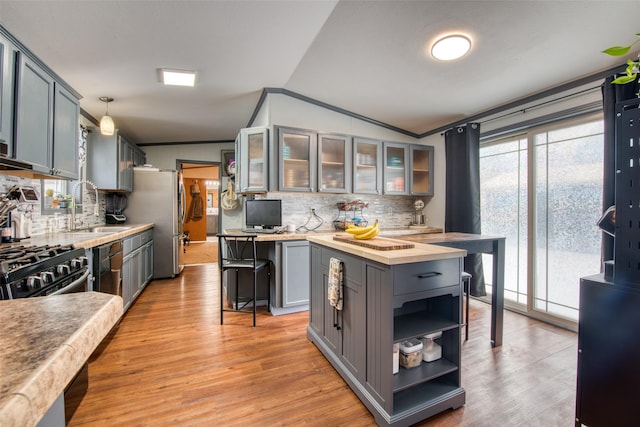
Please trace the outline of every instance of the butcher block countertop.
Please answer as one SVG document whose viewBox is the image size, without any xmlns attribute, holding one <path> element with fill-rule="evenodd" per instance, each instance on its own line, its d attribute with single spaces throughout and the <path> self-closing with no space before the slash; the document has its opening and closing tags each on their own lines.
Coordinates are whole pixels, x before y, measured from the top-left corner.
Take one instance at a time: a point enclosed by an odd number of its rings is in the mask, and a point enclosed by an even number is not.
<svg viewBox="0 0 640 427">
<path fill-rule="evenodd" d="M 292 233 L 288 232 L 278 233 L 267 233 L 269 234 L 256 233 L 256 241 L 277 241 L 300 240 L 305 240 L 310 236 L 331 236 L 342 233 L 341 231 L 333 230 L 320 230 L 318 231 L 297 231 Z M 442 228 L 428 227 L 424 227 L 420 228 L 408 228 L 382 229 L 379 236 L 391 237 L 430 234 L 437 233 L 442 234 Z M 240 229 L 227 229 L 223 231 L 229 234 L 251 234 L 249 233 L 245 233 Z"/>
<path fill-rule="evenodd" d="M 0 337 L 0 425 L 4 427 L 12 426 L 35 426 L 82 367 L 94 351 L 120 318 L 123 312 L 123 302 L 120 296 L 94 292 L 84 292 L 43 297 L 0 301 L 0 323 L 4 329 Z"/>
<path fill-rule="evenodd" d="M 405 249 L 383 250 L 379 250 L 333 239 L 335 235 L 344 236 L 351 236 L 347 233 L 332 233 L 325 235 L 307 235 L 306 239 L 311 242 L 335 249 L 357 256 L 387 265 L 405 264 L 442 259 L 462 257 L 466 256 L 466 250 L 450 248 L 436 245 L 418 243 L 414 243 L 414 247 Z M 384 241 L 390 241 L 394 239 L 385 238 Z M 398 241 L 399 244 L 404 244 L 406 241 Z M 373 243 L 377 237 L 368 241 Z"/>
</svg>

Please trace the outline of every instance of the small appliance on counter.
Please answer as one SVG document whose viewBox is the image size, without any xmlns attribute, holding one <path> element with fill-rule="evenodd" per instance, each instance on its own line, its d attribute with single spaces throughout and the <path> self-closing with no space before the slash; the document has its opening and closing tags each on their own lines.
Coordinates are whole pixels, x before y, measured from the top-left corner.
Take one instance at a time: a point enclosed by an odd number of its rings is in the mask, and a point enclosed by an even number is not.
<svg viewBox="0 0 640 427">
<path fill-rule="evenodd" d="M 106 199 L 105 220 L 106 224 L 122 224 L 126 222 L 126 216 L 122 213 L 127 205 L 127 198 L 126 194 L 122 193 L 109 193 L 106 195 Z"/>
<path fill-rule="evenodd" d="M 16 212 L 12 217 L 12 225 L 14 237 L 13 238 L 14 241 L 18 241 L 30 238 L 31 230 L 31 212 Z"/>
<path fill-rule="evenodd" d="M 414 202 L 414 211 L 411 224 L 408 228 L 428 228 L 427 221 L 425 216 L 423 212 L 425 205 L 422 200 L 419 199 Z"/>
</svg>

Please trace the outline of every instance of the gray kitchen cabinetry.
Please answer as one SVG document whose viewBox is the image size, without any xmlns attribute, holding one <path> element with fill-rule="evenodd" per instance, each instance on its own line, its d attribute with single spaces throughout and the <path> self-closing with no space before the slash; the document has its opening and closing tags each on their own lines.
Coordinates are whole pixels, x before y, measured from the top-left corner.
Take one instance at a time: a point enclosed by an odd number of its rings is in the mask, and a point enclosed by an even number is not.
<svg viewBox="0 0 640 427">
<path fill-rule="evenodd" d="M 76 97 L 57 83 L 53 77 L 35 61 L 21 52 L 17 53 L 18 72 L 16 81 L 15 102 L 16 113 L 15 126 L 15 158 L 32 165 L 34 171 L 53 176 L 72 179 L 78 179 L 77 160 L 79 121 L 79 104 Z"/>
<path fill-rule="evenodd" d="M 237 182 L 239 182 L 239 192 L 244 193 L 266 193 L 269 189 L 269 164 L 270 160 L 269 151 L 269 131 L 267 127 L 254 127 L 250 128 L 241 129 L 236 141 L 236 170 Z"/>
<path fill-rule="evenodd" d="M 311 244 L 311 284 L 310 307 L 310 327 L 322 341 L 323 347 L 330 350 L 328 358 L 338 361 L 340 367 L 336 370 L 346 369 L 357 383 L 365 384 L 367 343 L 366 306 L 366 291 L 365 274 L 361 260 L 355 257 Z M 344 263 L 343 310 L 336 310 L 329 303 L 327 298 L 328 288 L 329 260 L 332 256 L 340 259 Z"/>
<path fill-rule="evenodd" d="M 281 243 L 281 269 L 282 307 L 289 307 L 303 305 L 308 305 L 309 299 L 309 242 L 305 240 L 296 240 Z"/>
<path fill-rule="evenodd" d="M 0 152 L 10 158 L 13 157 L 13 102 L 14 74 L 14 48 L 12 43 L 0 33 L 0 142 L 3 148 Z"/>
<path fill-rule="evenodd" d="M 314 131 L 276 126 L 274 130 L 277 140 L 278 155 L 274 158 L 278 159 L 276 171 L 277 179 L 273 181 L 278 183 L 277 191 L 315 192 L 317 187 L 317 133 Z"/>
<path fill-rule="evenodd" d="M 465 402 L 465 392 L 461 385 L 461 349 L 460 332 L 461 310 L 461 281 L 462 257 L 395 265 L 386 265 L 313 243 L 311 243 L 311 257 L 310 321 L 306 335 L 318 348 L 374 416 L 378 425 L 411 425 L 448 409 L 462 406 Z M 422 362 L 418 367 L 407 369 L 401 366 L 398 373 L 393 374 L 393 344 L 439 332 L 443 335 L 435 341 L 442 346 L 442 357 L 434 362 Z M 337 311 L 328 303 L 327 290 L 330 257 L 339 258 L 343 264 L 343 310 Z"/>
<path fill-rule="evenodd" d="M 145 231 L 123 239 L 123 254 L 122 277 L 124 308 L 125 312 L 140 294 L 144 288 L 151 280 L 153 273 L 153 230 L 147 230 Z"/>
<path fill-rule="evenodd" d="M 382 171 L 381 167 L 382 157 L 382 141 L 355 137 L 353 139 L 353 193 L 376 194 L 382 194 Z"/>
<path fill-rule="evenodd" d="M 410 147 L 410 163 L 411 167 L 410 176 L 410 185 L 409 194 L 416 195 L 433 196 L 433 180 L 434 158 L 434 148 L 431 146 L 412 144 Z"/>
<path fill-rule="evenodd" d="M 87 178 L 96 184 L 100 189 L 105 190 L 133 191 L 133 146 L 116 130 L 113 135 L 102 135 L 99 128 L 91 127 L 88 139 L 87 161 L 86 165 L 87 171 Z"/>
<path fill-rule="evenodd" d="M 351 136 L 331 134 L 318 134 L 318 177 L 319 183 L 318 188 L 318 192 L 344 193 L 350 193 L 352 189 L 351 180 L 352 182 L 352 140 Z"/>
</svg>

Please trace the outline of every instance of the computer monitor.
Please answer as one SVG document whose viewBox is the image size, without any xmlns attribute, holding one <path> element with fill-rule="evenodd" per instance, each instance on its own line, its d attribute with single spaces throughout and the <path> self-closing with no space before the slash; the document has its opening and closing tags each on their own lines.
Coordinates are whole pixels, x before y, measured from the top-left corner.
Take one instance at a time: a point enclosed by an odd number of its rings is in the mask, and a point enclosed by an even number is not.
<svg viewBox="0 0 640 427">
<path fill-rule="evenodd" d="M 253 200 L 246 200 L 245 206 L 246 212 L 246 227 L 256 227 L 271 228 L 282 225 L 281 199 L 255 199 Z"/>
</svg>

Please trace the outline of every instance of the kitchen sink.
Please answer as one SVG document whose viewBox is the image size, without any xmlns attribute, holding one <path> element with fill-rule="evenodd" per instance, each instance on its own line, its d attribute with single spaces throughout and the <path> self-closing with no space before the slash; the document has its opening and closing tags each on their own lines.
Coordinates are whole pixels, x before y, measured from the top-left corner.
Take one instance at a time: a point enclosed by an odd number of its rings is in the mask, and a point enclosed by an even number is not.
<svg viewBox="0 0 640 427">
<path fill-rule="evenodd" d="M 87 230 L 88 231 L 93 233 L 120 232 L 128 230 L 132 228 L 131 226 L 98 226 L 96 227 L 92 227 Z"/>
<path fill-rule="evenodd" d="M 115 233 L 125 231 L 134 228 L 131 226 L 98 226 L 94 227 L 72 230 L 64 233 L 77 234 L 103 233 Z"/>
</svg>

